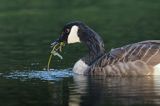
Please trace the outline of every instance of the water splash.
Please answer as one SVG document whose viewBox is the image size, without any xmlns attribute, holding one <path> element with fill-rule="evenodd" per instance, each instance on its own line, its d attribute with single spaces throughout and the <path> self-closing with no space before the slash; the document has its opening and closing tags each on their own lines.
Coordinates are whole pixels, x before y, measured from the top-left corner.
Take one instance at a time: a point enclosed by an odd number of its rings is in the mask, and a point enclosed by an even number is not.
<svg viewBox="0 0 160 106">
<path fill-rule="evenodd" d="M 52 81 L 59 80 L 66 77 L 70 77 L 74 75 L 72 74 L 74 74 L 72 70 L 68 69 L 64 69 L 66 70 L 62 70 L 46 71 L 15 71 L 10 73 L 6 75 L 4 75 L 5 78 L 12 79 L 28 80 L 31 79 L 38 79 L 48 81 Z"/>
</svg>

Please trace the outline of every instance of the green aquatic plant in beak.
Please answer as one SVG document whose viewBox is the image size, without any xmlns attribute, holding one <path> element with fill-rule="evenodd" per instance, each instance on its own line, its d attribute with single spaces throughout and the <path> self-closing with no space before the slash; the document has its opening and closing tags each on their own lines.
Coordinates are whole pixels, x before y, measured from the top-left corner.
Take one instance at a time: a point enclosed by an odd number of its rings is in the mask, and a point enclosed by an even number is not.
<svg viewBox="0 0 160 106">
<path fill-rule="evenodd" d="M 50 66 L 51 60 L 53 56 L 58 56 L 60 59 L 64 59 L 63 58 L 58 52 L 59 50 L 61 52 L 62 51 L 62 47 L 65 45 L 64 42 L 59 42 L 61 43 L 58 43 L 54 45 L 50 55 L 49 58 L 47 68 L 48 72 L 50 70 Z"/>
</svg>

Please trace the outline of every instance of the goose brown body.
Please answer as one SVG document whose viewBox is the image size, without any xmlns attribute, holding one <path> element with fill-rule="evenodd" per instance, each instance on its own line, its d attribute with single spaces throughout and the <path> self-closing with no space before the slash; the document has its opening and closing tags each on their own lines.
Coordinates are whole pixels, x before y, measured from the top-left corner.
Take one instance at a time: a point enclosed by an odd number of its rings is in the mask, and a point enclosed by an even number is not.
<svg viewBox="0 0 160 106">
<path fill-rule="evenodd" d="M 98 75 L 115 76 L 133 76 L 148 75 L 152 75 L 156 74 L 153 72 L 158 71 L 160 71 L 160 69 L 155 69 L 155 66 L 159 64 L 160 64 L 160 40 L 151 40 L 147 41 L 139 42 L 137 43 L 128 45 L 118 48 L 112 50 L 108 53 L 107 53 L 102 56 L 89 67 L 85 72 L 85 74 L 90 75 Z"/>
</svg>

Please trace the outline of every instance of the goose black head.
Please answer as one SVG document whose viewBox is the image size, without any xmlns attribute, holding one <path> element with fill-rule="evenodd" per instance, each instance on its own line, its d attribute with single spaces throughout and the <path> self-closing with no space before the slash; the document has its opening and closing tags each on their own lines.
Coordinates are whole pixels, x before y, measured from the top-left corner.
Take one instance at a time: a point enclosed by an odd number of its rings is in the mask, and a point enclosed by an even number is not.
<svg viewBox="0 0 160 106">
<path fill-rule="evenodd" d="M 85 24 L 79 21 L 74 21 L 76 22 L 71 22 L 65 25 L 62 30 L 61 33 L 61 34 L 58 39 L 51 44 L 52 46 L 56 46 L 55 45 L 63 43 L 64 44 L 69 44 L 78 43 L 82 42 L 87 45 L 90 51 L 94 51 L 96 53 L 97 51 L 101 51 L 104 50 L 104 46 L 103 41 L 99 35 Z"/>
<path fill-rule="evenodd" d="M 85 36 L 86 34 L 85 35 L 87 27 L 84 23 L 83 23 L 79 21 L 74 21 L 76 22 L 71 22 L 65 25 L 62 30 L 61 33 L 61 34 L 58 39 L 54 41 L 51 45 L 53 46 L 58 43 L 62 42 L 66 44 L 70 44 L 75 43 L 82 42 L 86 41 L 84 40 L 87 39 L 87 36 Z"/>
</svg>

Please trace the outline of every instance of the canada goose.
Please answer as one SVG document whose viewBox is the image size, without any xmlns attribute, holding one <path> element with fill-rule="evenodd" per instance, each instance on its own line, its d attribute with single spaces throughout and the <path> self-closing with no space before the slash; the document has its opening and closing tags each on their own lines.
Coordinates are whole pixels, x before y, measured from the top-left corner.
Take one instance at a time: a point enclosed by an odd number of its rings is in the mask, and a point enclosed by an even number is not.
<svg viewBox="0 0 160 106">
<path fill-rule="evenodd" d="M 76 22 L 71 22 L 65 25 L 59 38 L 50 45 L 54 46 L 59 43 L 71 44 L 79 42 L 79 43 L 83 43 L 88 47 L 89 53 L 76 62 L 73 68 L 73 71 L 78 74 L 91 75 L 96 75 L 115 76 L 132 76 L 153 75 L 160 75 L 160 40 L 150 40 L 136 43 L 124 46 L 119 48 L 113 49 L 110 52 L 106 53 L 104 48 L 104 44 L 102 38 L 94 31 L 89 27 L 83 23 L 78 21 L 74 21 Z"/>
</svg>

